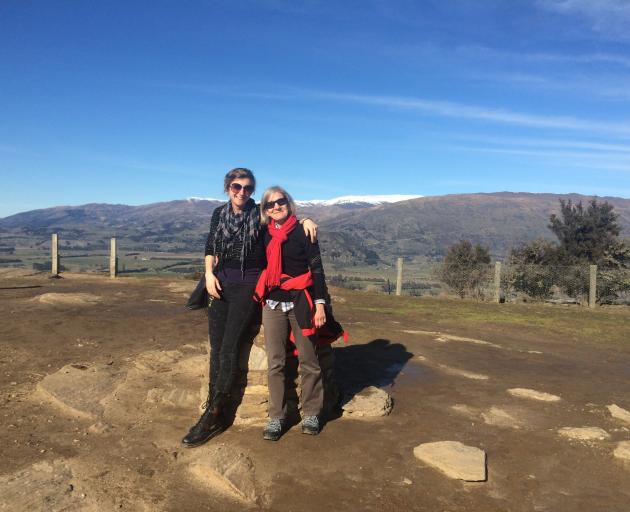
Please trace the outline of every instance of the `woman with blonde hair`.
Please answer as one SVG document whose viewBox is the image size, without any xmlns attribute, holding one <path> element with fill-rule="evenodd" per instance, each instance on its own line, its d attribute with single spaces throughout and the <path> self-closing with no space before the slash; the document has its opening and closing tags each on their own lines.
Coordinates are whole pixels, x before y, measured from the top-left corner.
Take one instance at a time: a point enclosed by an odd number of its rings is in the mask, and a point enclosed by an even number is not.
<svg viewBox="0 0 630 512">
<path fill-rule="evenodd" d="M 317 435 L 320 430 L 319 416 L 322 410 L 324 397 L 322 374 L 317 354 L 318 331 L 327 323 L 326 302 L 328 295 L 318 242 L 312 242 L 301 229 L 295 229 L 297 224 L 295 203 L 288 192 L 281 187 L 275 185 L 264 192 L 261 201 L 262 224 L 267 228 L 264 232 L 267 266 L 260 276 L 256 289 L 256 298 L 264 303 L 262 317 L 268 362 L 269 420 L 263 432 L 264 439 L 276 441 L 280 438 L 286 426 L 287 406 L 285 391 L 285 368 L 287 352 L 286 342 L 289 337 L 294 342 L 298 354 L 301 379 L 301 396 L 303 417 L 302 430 L 303 434 Z M 337 337 L 344 333 L 337 323 Z"/>
</svg>

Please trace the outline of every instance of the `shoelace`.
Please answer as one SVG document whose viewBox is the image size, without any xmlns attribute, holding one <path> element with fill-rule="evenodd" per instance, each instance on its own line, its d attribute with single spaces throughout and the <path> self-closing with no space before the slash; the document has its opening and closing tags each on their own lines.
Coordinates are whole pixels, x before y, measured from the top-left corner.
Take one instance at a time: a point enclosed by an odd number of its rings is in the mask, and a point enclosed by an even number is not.
<svg viewBox="0 0 630 512">
<path fill-rule="evenodd" d="M 305 426 L 317 428 L 319 427 L 319 422 L 317 416 L 306 416 L 303 421 L 303 423 Z"/>
<path fill-rule="evenodd" d="M 282 428 L 282 424 L 280 420 L 278 419 L 270 419 L 267 425 L 267 430 L 274 431 L 280 431 Z"/>
</svg>

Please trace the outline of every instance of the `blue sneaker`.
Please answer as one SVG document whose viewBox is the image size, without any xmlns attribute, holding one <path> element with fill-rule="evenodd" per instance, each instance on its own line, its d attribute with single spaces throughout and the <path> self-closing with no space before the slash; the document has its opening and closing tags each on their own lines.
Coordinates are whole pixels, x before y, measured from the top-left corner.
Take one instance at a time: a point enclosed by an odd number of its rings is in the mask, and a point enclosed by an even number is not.
<svg viewBox="0 0 630 512">
<path fill-rule="evenodd" d="M 320 426 L 319 421 L 317 416 L 305 416 L 302 423 L 302 434 L 315 435 L 319 434 L 320 430 Z"/>
<path fill-rule="evenodd" d="M 263 439 L 273 441 L 277 441 L 282 435 L 284 428 L 284 419 L 272 418 L 274 419 L 269 419 L 267 424 L 263 431 Z"/>
</svg>

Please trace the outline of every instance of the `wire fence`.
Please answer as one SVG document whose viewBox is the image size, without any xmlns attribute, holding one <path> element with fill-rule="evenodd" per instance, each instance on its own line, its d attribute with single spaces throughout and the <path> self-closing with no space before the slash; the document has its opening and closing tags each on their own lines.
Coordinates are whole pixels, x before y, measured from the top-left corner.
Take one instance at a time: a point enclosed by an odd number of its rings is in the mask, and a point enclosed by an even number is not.
<svg viewBox="0 0 630 512">
<path fill-rule="evenodd" d="M 630 269 L 593 267 L 587 264 L 570 266 L 514 264 L 497 262 L 492 264 L 446 268 L 442 261 L 412 259 L 404 263 L 401 257 L 394 261 L 379 260 L 373 264 L 339 266 L 325 261 L 327 280 L 330 285 L 351 289 L 394 295 L 421 296 L 455 296 L 483 301 L 517 302 L 522 301 L 589 305 L 600 304 L 630 304 Z M 197 254 L 159 252 L 150 246 L 139 252 L 136 247 L 117 247 L 113 238 L 109 250 L 104 242 L 98 247 L 70 247 L 57 243 L 53 237 L 53 243 L 45 241 L 35 246 L 16 248 L 0 253 L 0 267 L 27 267 L 37 271 L 54 272 L 51 248 L 57 246 L 57 272 L 69 271 L 74 272 L 147 275 L 174 274 L 190 277 L 203 270 L 203 259 Z"/>
<path fill-rule="evenodd" d="M 416 296 L 455 296 L 483 301 L 516 302 L 540 302 L 589 305 L 592 300 L 600 304 L 621 304 L 630 305 L 630 269 L 616 269 L 596 268 L 593 276 L 590 265 L 563 266 L 559 265 L 520 265 L 498 264 L 480 265 L 472 269 L 464 269 L 446 274 L 441 261 L 423 264 L 422 269 L 403 268 L 401 282 L 401 295 Z M 393 265 L 385 268 L 340 270 L 328 276 L 328 283 L 345 288 L 391 294 L 395 294 L 398 274 Z M 591 285 L 594 281 L 595 285 L 594 297 L 591 297 Z"/>
</svg>

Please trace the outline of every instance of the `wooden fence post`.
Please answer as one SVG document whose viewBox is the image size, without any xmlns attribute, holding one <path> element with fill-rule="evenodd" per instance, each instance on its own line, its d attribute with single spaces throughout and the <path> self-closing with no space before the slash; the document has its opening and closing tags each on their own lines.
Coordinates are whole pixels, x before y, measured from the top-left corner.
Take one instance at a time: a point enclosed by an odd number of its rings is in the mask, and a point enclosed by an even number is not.
<svg viewBox="0 0 630 512">
<path fill-rule="evenodd" d="M 501 294 L 501 261 L 495 262 L 494 285 L 494 301 L 500 304 Z"/>
<path fill-rule="evenodd" d="M 401 257 L 397 258 L 397 274 L 396 291 L 396 295 L 399 296 L 402 294 L 402 283 L 403 263 L 403 259 L 404 258 Z"/>
<path fill-rule="evenodd" d="M 118 262 L 116 246 L 116 238 L 111 238 L 110 259 L 109 263 L 110 271 L 110 278 L 114 278 L 117 276 L 118 266 Z"/>
<path fill-rule="evenodd" d="M 597 295 L 596 293 L 597 279 L 597 265 L 590 265 L 589 293 L 589 299 L 588 303 L 590 308 L 595 308 Z"/>
<path fill-rule="evenodd" d="M 54 233 L 56 234 L 52 234 L 51 253 L 51 272 L 53 276 L 57 276 L 59 272 L 59 263 L 58 240 L 58 234 Z"/>
</svg>

